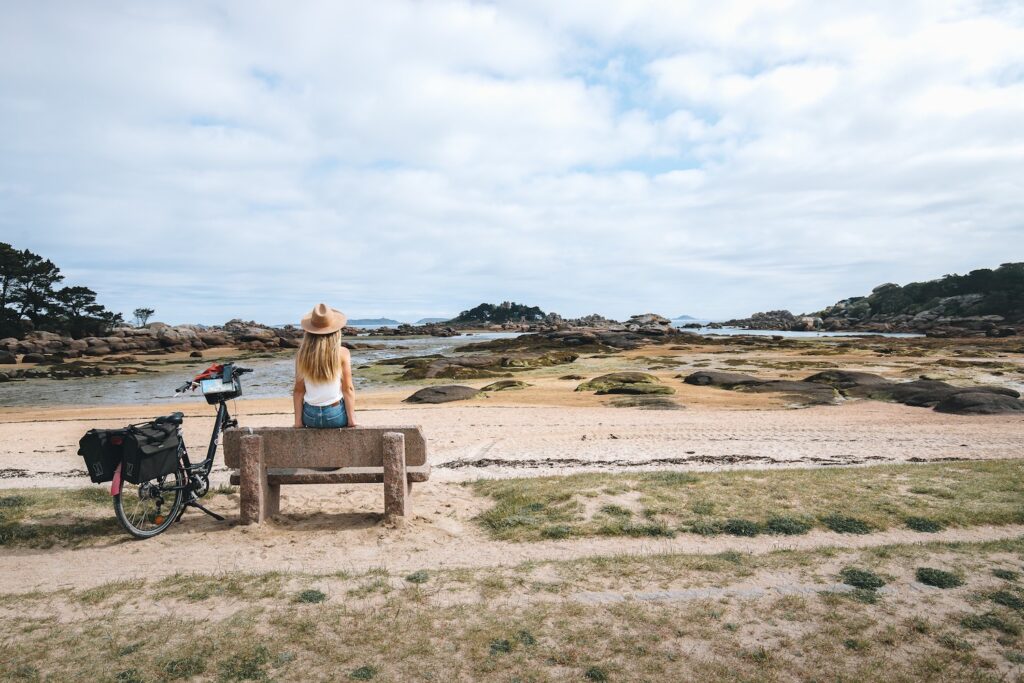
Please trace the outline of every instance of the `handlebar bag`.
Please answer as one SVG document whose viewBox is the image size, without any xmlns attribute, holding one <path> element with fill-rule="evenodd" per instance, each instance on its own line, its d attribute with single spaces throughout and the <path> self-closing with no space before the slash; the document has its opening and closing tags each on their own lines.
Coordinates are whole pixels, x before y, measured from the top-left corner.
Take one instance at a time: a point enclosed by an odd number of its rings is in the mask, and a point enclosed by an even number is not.
<svg viewBox="0 0 1024 683">
<path fill-rule="evenodd" d="M 124 437 L 128 434 L 128 429 L 90 429 L 80 440 L 78 454 L 83 457 L 92 483 L 104 483 L 112 480 L 117 465 L 122 462 Z"/>
<path fill-rule="evenodd" d="M 123 459 L 124 457 L 123 479 L 131 483 L 137 484 L 174 473 L 178 467 L 179 458 L 178 454 L 181 440 L 176 426 L 168 424 L 157 424 L 151 422 L 132 427 L 124 439 Z"/>
</svg>

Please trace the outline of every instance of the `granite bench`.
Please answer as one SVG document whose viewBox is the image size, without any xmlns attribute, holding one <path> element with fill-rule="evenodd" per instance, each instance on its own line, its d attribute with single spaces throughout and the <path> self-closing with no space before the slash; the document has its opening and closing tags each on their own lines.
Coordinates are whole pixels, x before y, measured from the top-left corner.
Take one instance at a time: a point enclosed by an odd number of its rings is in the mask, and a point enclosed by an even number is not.
<svg viewBox="0 0 1024 683">
<path fill-rule="evenodd" d="M 280 510 L 280 489 L 282 485 L 319 484 L 384 483 L 385 519 L 394 523 L 405 517 L 413 482 L 429 480 L 430 467 L 427 462 L 425 441 L 419 426 L 379 427 L 356 426 L 342 429 L 298 429 L 290 427 L 236 428 L 225 430 L 223 442 L 225 465 L 238 471 L 231 476 L 231 483 L 240 486 L 240 517 L 243 524 L 260 523 Z M 308 471 L 308 468 L 337 468 L 331 471 Z"/>
</svg>

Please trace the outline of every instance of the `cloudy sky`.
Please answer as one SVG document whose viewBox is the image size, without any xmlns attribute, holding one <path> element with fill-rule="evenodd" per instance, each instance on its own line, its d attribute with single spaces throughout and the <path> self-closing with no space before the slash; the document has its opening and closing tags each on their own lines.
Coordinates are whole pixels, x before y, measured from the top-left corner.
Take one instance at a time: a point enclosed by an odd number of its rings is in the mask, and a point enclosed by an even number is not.
<svg viewBox="0 0 1024 683">
<path fill-rule="evenodd" d="M 221 322 L 235 315 L 275 323 L 293 320 L 321 299 L 356 317 L 386 315 L 402 319 L 455 314 L 482 301 L 512 299 L 571 316 L 596 312 L 619 318 L 644 311 L 721 318 L 777 307 L 809 312 L 887 281 L 906 282 L 1024 259 L 1024 4 L 1018 1 L 692 2 L 666 1 L 380 2 L 0 1 L 0 239 L 53 258 L 73 283 L 91 286 L 114 311 L 151 305 L 166 322 Z"/>
</svg>

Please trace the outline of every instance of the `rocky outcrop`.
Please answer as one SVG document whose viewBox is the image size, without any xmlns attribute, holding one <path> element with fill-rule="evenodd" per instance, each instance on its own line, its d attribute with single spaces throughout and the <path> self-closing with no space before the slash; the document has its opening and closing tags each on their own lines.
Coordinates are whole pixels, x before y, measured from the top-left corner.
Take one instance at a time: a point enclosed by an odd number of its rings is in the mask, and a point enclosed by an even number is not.
<svg viewBox="0 0 1024 683">
<path fill-rule="evenodd" d="M 401 365 L 406 371 L 400 378 L 406 380 L 437 379 L 475 379 L 497 377 L 509 377 L 513 372 L 535 368 L 552 366 L 571 363 L 580 356 L 576 353 L 565 351 L 550 351 L 542 353 L 517 353 L 452 356 L 431 355 L 394 358 L 378 361 L 377 365 Z"/>
<path fill-rule="evenodd" d="M 454 385 L 441 385 L 423 388 L 419 390 L 404 400 L 405 402 L 416 403 L 436 404 L 462 400 L 467 400 L 478 396 L 481 392 L 468 386 Z"/>
<path fill-rule="evenodd" d="M 755 393 L 778 392 L 799 395 L 809 404 L 833 403 L 837 397 L 860 398 L 896 402 L 915 407 L 933 407 L 940 412 L 970 415 L 996 414 L 1023 411 L 1024 404 L 1018 391 L 1006 387 L 990 386 L 959 387 L 942 381 L 922 379 L 906 382 L 896 382 L 872 373 L 829 370 L 809 376 L 802 381 L 768 380 L 738 373 L 707 371 L 693 373 L 684 379 L 686 383 L 701 386 L 715 386 L 726 389 Z"/>
</svg>

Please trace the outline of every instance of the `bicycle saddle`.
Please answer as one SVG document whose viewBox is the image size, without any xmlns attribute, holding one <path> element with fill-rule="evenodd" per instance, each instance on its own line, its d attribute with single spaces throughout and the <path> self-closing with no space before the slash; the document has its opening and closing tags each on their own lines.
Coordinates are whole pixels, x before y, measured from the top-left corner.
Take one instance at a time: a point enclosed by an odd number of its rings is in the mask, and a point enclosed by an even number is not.
<svg viewBox="0 0 1024 683">
<path fill-rule="evenodd" d="M 177 425 L 181 425 L 184 417 L 182 412 L 174 412 L 172 414 L 155 418 L 154 423 L 167 423 Z"/>
</svg>

